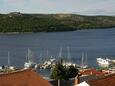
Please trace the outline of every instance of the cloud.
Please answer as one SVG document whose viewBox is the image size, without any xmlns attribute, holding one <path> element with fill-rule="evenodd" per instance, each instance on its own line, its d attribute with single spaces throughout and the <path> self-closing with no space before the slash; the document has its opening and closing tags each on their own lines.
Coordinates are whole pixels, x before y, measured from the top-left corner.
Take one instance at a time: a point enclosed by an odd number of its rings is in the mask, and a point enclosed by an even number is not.
<svg viewBox="0 0 115 86">
<path fill-rule="evenodd" d="M 4 0 L 5 3 L 19 3 L 25 1 L 23 0 Z"/>
<path fill-rule="evenodd" d="M 30 13 L 66 13 L 64 12 L 73 13 L 89 14 L 105 14 L 103 13 L 107 14 L 112 13 L 114 14 L 115 8 L 114 9 L 115 0 L 0 0 L 0 10 L 4 10 L 3 9 L 9 12 L 12 11 L 18 11 Z"/>
</svg>

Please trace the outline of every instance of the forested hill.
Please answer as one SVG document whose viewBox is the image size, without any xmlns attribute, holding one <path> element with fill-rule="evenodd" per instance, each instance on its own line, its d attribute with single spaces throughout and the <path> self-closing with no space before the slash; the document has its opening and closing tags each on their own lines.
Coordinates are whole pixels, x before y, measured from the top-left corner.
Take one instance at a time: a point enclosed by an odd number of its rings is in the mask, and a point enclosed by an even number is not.
<svg viewBox="0 0 115 86">
<path fill-rule="evenodd" d="M 47 32 L 52 31 L 69 31 L 83 29 L 92 29 L 97 28 L 95 29 L 102 28 L 108 28 L 115 27 L 115 16 L 87 16 L 72 14 L 24 14 L 16 12 L 12 12 L 14 13 L 4 14 L 0 14 L 0 32 L 38 32 L 43 31 Z"/>
</svg>

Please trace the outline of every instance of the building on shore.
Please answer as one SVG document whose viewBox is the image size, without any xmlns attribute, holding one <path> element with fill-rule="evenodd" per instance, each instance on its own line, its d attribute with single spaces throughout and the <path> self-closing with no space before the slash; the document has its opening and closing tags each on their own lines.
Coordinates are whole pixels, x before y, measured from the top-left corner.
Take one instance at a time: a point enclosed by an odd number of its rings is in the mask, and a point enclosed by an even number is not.
<svg viewBox="0 0 115 86">
<path fill-rule="evenodd" d="M 115 74 L 110 74 L 112 75 L 105 76 L 101 78 L 96 78 L 98 79 L 91 80 L 87 82 L 90 86 L 115 86 Z"/>
<path fill-rule="evenodd" d="M 94 79 L 88 80 L 81 82 L 80 81 L 79 77 L 76 77 L 74 82 L 74 86 L 115 86 L 115 73 L 113 74 L 111 74 L 106 76 L 98 77 Z"/>
<path fill-rule="evenodd" d="M 88 69 L 80 71 L 80 73 L 82 76 L 86 75 L 84 76 L 89 75 L 102 76 L 106 75 L 105 74 L 104 72 L 97 70 L 93 68 L 89 69 Z"/>
</svg>

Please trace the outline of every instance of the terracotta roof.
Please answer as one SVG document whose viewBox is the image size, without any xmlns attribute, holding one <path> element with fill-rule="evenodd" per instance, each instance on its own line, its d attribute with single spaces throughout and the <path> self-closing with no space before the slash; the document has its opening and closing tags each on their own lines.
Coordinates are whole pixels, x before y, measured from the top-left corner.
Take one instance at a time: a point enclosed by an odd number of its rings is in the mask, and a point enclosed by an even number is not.
<svg viewBox="0 0 115 86">
<path fill-rule="evenodd" d="M 90 84 L 90 86 L 115 86 L 115 74 L 110 75 L 99 79 L 97 79 L 88 81 L 88 84 Z"/>
<path fill-rule="evenodd" d="M 42 77 L 32 70 L 29 69 L 27 70 L 18 71 L 6 74 L 0 74 L 0 86 L 52 86 L 48 81 L 42 78 Z"/>
<path fill-rule="evenodd" d="M 104 73 L 95 69 L 89 69 L 79 72 L 83 75 L 93 75 L 100 76 L 104 75 Z"/>
</svg>

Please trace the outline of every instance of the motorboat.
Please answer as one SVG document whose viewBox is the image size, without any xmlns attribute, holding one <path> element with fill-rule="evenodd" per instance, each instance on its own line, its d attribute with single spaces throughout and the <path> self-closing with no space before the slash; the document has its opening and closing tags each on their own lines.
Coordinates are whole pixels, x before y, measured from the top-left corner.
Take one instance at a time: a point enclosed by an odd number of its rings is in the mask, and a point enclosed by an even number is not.
<svg viewBox="0 0 115 86">
<path fill-rule="evenodd" d="M 109 67 L 110 63 L 110 59 L 106 58 L 106 59 L 99 57 L 100 58 L 96 58 L 98 65 L 102 67 Z"/>
</svg>

